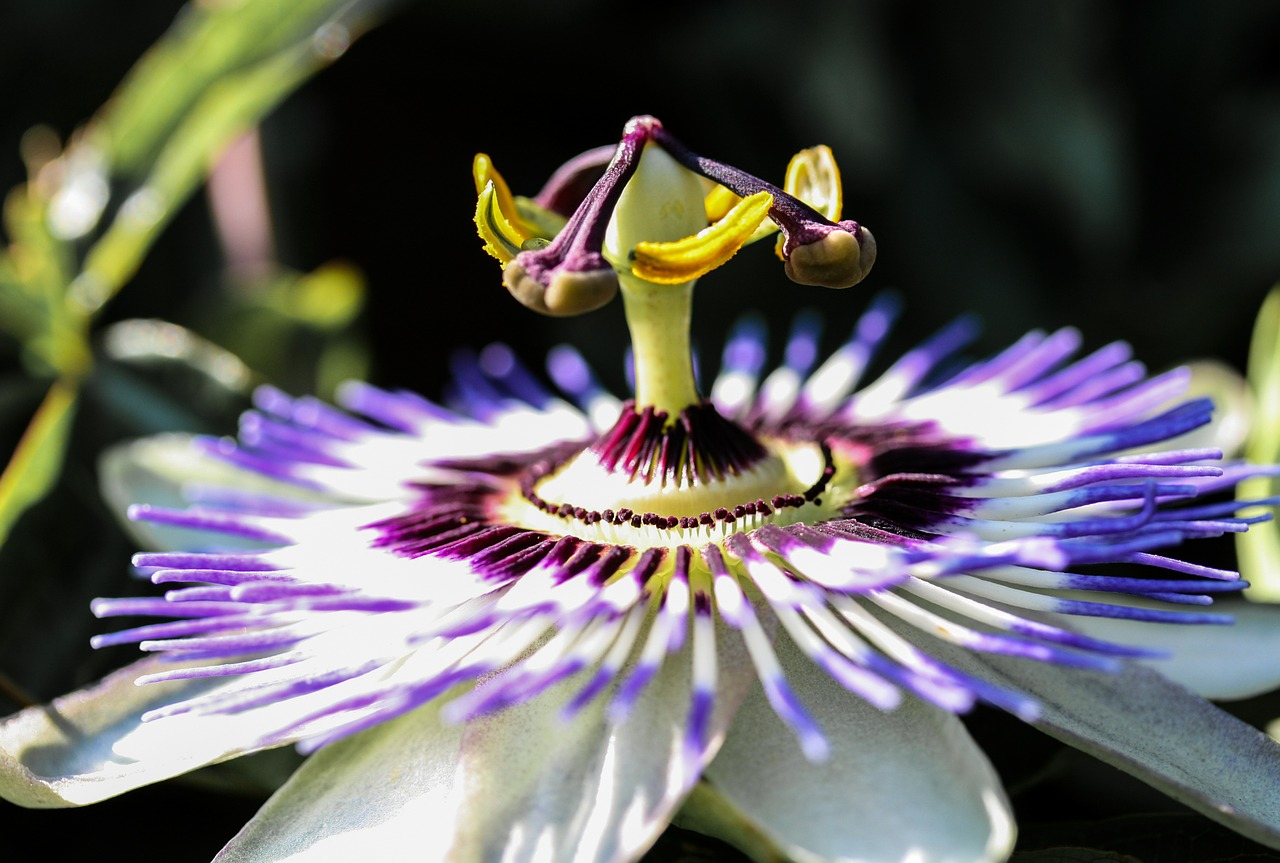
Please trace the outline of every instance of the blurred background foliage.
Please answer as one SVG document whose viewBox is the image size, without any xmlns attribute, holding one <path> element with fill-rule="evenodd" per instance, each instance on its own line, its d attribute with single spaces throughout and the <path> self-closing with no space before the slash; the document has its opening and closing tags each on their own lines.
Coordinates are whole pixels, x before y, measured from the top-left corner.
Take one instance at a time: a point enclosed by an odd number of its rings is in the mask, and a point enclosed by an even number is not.
<svg viewBox="0 0 1280 863">
<path fill-rule="evenodd" d="M 549 346 L 571 339 L 618 389 L 626 332 L 617 303 L 581 320 L 541 320 L 508 299 L 472 228 L 471 155 L 487 151 L 517 193 L 532 194 L 563 159 L 616 138 L 630 115 L 652 112 L 691 147 L 774 180 L 800 147 L 828 143 L 844 170 L 846 213 L 874 230 L 880 254 L 868 283 L 843 293 L 791 286 L 767 248 L 750 248 L 703 282 L 695 302 L 695 327 L 712 366 L 715 347 L 740 311 L 759 309 L 782 331 L 799 303 L 824 315 L 832 344 L 843 337 L 870 289 L 897 288 L 908 301 L 896 348 L 971 310 L 987 321 L 982 349 L 993 350 L 1033 327 L 1080 326 L 1089 347 L 1124 338 L 1155 371 L 1186 359 L 1214 355 L 1242 370 L 1255 313 L 1280 272 L 1280 5 L 1264 0 L 909 2 L 842 0 L 608 4 L 596 0 L 363 3 L 326 1 L 24 0 L 0 5 L 0 192 L 5 192 L 0 260 L 0 502 L 0 713 L 62 693 L 130 660 L 131 651 L 89 651 L 91 597 L 146 591 L 127 571 L 132 544 L 98 493 L 97 456 L 113 442 L 170 429 L 230 434 L 256 382 L 325 395 L 348 375 L 442 396 L 456 351 L 504 340 L 535 364 Z M 971 722 L 1015 791 L 1026 860 L 1175 860 L 1195 836 L 1202 860 L 1271 858 L 1132 782 L 999 716 L 980 714 Z M 0 810 L 11 837 L 35 830 L 73 856 L 100 843 L 104 824 L 122 852 L 148 859 L 159 841 L 181 841 L 168 860 L 207 860 L 250 814 L 291 756 L 285 753 L 68 814 Z M 723 849 L 673 831 L 653 853 L 655 859 L 732 859 Z M 1278 714 L 1271 703 L 1232 708 L 1259 723 Z"/>
</svg>

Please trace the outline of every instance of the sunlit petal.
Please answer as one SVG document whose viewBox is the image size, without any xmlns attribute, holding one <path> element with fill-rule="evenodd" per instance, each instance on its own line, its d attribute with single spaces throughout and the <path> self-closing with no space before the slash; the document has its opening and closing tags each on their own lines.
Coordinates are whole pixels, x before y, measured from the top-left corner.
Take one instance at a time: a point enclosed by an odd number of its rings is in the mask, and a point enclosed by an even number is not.
<svg viewBox="0 0 1280 863">
<path fill-rule="evenodd" d="M 237 736 L 227 717 L 215 717 L 175 727 L 141 721 L 142 714 L 211 689 L 209 681 L 188 681 L 138 686 L 137 677 L 173 665 L 146 659 L 108 677 L 93 686 L 57 699 L 49 705 L 29 708 L 6 719 L 0 727 L 0 795 L 24 806 L 47 808 L 89 804 L 229 758 L 258 750 L 256 726 Z"/>
<path fill-rule="evenodd" d="M 653 842 L 719 743 L 752 678 L 750 667 L 731 639 L 726 639 L 716 704 L 705 741 L 691 749 L 684 718 L 690 709 L 691 673 L 687 651 L 665 666 L 633 704 L 625 722 L 613 723 L 599 701 L 568 718 L 563 712 L 582 682 L 573 679 L 524 704 L 459 725 L 441 721 L 438 701 L 321 750 L 313 756 L 224 850 L 218 861 L 326 861 L 359 856 L 370 848 L 402 849 L 405 860 L 625 861 L 633 859 Z M 402 859 L 382 853 L 380 860 Z"/>
<path fill-rule="evenodd" d="M 894 710 L 882 711 L 845 691 L 783 640 L 778 652 L 797 696 L 813 712 L 831 745 L 828 760 L 815 764 L 805 759 L 787 728 L 780 723 L 759 690 L 745 702 L 720 753 L 707 769 L 706 778 L 753 830 L 757 830 L 788 857 L 798 861 L 918 861 L 922 863 L 1002 861 L 1011 850 L 1016 832 L 1010 807 L 994 770 L 955 716 L 910 697 Z"/>
<path fill-rule="evenodd" d="M 1162 655 L 1142 662 L 1154 670 L 1205 698 L 1227 700 L 1251 697 L 1280 687 L 1280 608 L 1237 600 L 1222 600 L 1214 608 L 1233 617 L 1233 624 L 1225 626 L 1190 626 L 1156 623 L 1136 628 L 1120 620 L 1082 617 L 1072 622 L 1072 628 L 1103 640 L 1121 640 L 1128 645 L 1147 648 Z"/>
<path fill-rule="evenodd" d="M 1041 706 L 1041 716 L 1034 724 L 1053 736 L 1134 775 L 1178 801 L 1252 839 L 1272 847 L 1280 847 L 1280 797 L 1275 792 L 1275 777 L 1280 774 L 1280 744 L 1154 671 L 1134 664 L 1116 675 L 1077 671 L 999 657 L 980 657 L 948 650 L 944 653 L 959 667 L 1034 696 Z"/>
</svg>

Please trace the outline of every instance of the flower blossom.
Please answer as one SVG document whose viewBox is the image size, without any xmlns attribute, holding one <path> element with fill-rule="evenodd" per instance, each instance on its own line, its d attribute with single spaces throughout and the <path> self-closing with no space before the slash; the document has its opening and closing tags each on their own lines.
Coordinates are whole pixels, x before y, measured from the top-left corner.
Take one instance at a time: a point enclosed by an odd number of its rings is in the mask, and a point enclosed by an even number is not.
<svg viewBox="0 0 1280 863">
<path fill-rule="evenodd" d="M 779 187 L 687 149 L 651 117 L 634 118 L 618 145 L 572 159 L 534 199 L 514 197 L 486 155 L 476 158 L 477 227 L 511 294 L 534 311 L 561 317 L 589 312 L 621 293 L 631 335 L 632 398 L 609 394 L 576 351 L 557 347 L 539 375 L 498 344 L 459 361 L 450 404 L 354 382 L 340 390 L 339 407 L 261 387 L 236 439 L 182 442 L 183 458 L 226 465 L 223 485 L 185 487 L 189 507 L 137 506 L 130 515 L 168 546 L 134 558 L 164 594 L 95 601 L 97 616 L 154 619 L 95 638 L 96 646 L 137 643 L 150 657 L 83 691 L 10 717 L 0 729 L 0 794 L 25 806 L 78 806 L 242 754 L 293 743 L 311 756 L 217 858 L 236 861 L 307 860 L 629 861 L 640 857 L 698 788 L 683 817 L 693 826 L 748 825 L 754 849 L 796 860 L 999 861 L 1011 853 L 1017 828 L 1002 783 L 957 716 L 981 704 L 1008 711 L 1131 772 L 1236 831 L 1280 849 L 1276 743 L 1188 690 L 1232 698 L 1276 685 L 1275 663 L 1231 648 L 1263 631 L 1206 606 L 1244 586 L 1238 575 L 1171 555 L 1183 541 L 1245 530 L 1259 516 L 1225 494 L 1254 470 L 1186 438 L 1212 420 L 1208 398 L 1176 403 L 1188 380 L 1185 369 L 1149 377 L 1121 343 L 1081 356 L 1077 331 L 1033 332 L 988 359 L 960 362 L 975 323 L 963 318 L 872 374 L 900 303 L 888 293 L 873 299 L 842 346 L 819 363 L 818 332 L 802 316 L 772 369 L 764 327 L 748 318 L 730 337 L 704 396 L 690 346 L 693 283 L 751 242 L 771 236 L 793 281 L 845 289 L 868 275 L 876 244 L 864 225 L 843 219 L 839 174 L 826 147 L 800 152 Z M 1158 654 L 1185 634 L 1212 668 L 1203 678 Z M 143 441 L 126 452 L 142 462 L 166 442 Z"/>
</svg>

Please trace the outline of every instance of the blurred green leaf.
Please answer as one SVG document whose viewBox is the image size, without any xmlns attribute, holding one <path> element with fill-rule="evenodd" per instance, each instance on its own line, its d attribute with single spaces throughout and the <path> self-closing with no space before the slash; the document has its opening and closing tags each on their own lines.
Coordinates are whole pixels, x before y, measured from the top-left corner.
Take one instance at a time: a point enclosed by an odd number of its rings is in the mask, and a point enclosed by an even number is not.
<svg viewBox="0 0 1280 863">
<path fill-rule="evenodd" d="M 263 305 L 273 309 L 283 317 L 293 318 L 318 330 L 339 330 L 350 324 L 363 306 L 365 291 L 363 275 L 354 266 L 343 262 L 330 262 L 305 275 L 276 281 L 262 297 Z"/>
<path fill-rule="evenodd" d="M 203 181 L 223 150 L 317 71 L 338 57 L 371 21 L 372 9 L 387 4 L 381 0 L 211 0 L 187 4 L 168 32 L 142 57 L 106 104 L 61 153 L 52 133 L 29 134 L 25 152 L 30 180 L 7 195 L 4 216 L 10 243 L 0 251 L 0 324 L 19 340 L 30 369 L 38 375 L 58 378 L 0 481 L 0 543 L 24 510 L 47 494 L 60 470 L 78 384 L 91 370 L 90 327 L 94 315 L 131 279 L 159 234 Z M 298 295 L 288 298 L 310 326 L 324 330 L 341 328 L 354 317 L 364 297 L 360 280 L 332 271 L 299 283 Z M 109 205 L 113 185 L 127 192 L 100 235 L 86 240 Z M 144 390 L 134 388 L 129 397 L 146 402 Z M 158 415 L 171 416 L 158 404 L 149 405 Z M 107 384 L 120 384 L 125 378 L 109 377 Z"/>
<path fill-rule="evenodd" d="M 227 292 L 207 297 L 192 316 L 201 321 L 204 334 L 235 354 L 259 377 L 289 391 L 331 397 L 337 385 L 346 379 L 366 377 L 369 369 L 369 350 L 354 325 L 364 305 L 367 291 L 363 272 L 344 261 L 331 261 L 306 274 L 278 267 L 268 275 L 248 282 L 235 281 Z"/>
<path fill-rule="evenodd" d="M 2 278 L 18 286 L 33 309 L 40 309 L 52 301 L 59 300 L 68 278 L 65 255 L 49 232 L 44 220 L 44 208 L 32 194 L 29 186 L 23 185 L 9 191 L 4 203 L 4 226 L 12 243 L 10 254 L 6 256 Z M 12 327 L 15 321 L 6 321 L 6 327 Z"/>
<path fill-rule="evenodd" d="M 83 270 L 72 284 L 72 300 L 92 312 L 112 297 L 136 271 L 150 245 L 187 197 L 202 183 L 212 163 L 231 140 L 260 121 L 267 112 L 333 58 L 317 47 L 308 30 L 305 37 L 272 55 L 238 71 L 225 71 L 218 80 L 204 87 L 159 149 L 143 184 L 124 201 L 110 226 L 88 253 Z M 241 22 L 237 19 L 223 24 L 238 33 Z"/>
<path fill-rule="evenodd" d="M 248 406 L 254 374 L 238 357 L 178 325 L 163 321 L 131 319 L 114 324 L 103 331 L 101 341 L 102 355 L 90 383 L 92 397 L 101 402 L 104 410 L 116 416 L 127 437 L 179 430 L 219 433 L 232 427 L 235 417 Z"/>
<path fill-rule="evenodd" d="M 0 478 L 0 543 L 4 542 L 17 519 L 28 506 L 43 497 L 56 481 L 61 467 L 77 401 L 77 388 L 59 380 L 52 385 Z"/>
<path fill-rule="evenodd" d="M 187 328 L 167 321 L 151 319 L 128 319 L 111 325 L 103 330 L 100 341 L 104 355 L 117 363 L 163 365 L 172 364 L 199 376 L 202 384 L 240 396 L 246 396 L 252 384 L 252 372 L 235 354 L 204 338 Z M 173 395 L 191 403 L 192 389 L 190 385 Z"/>
<path fill-rule="evenodd" d="M 67 246 L 52 235 L 47 225 L 45 203 L 30 185 L 22 185 L 10 191 L 5 200 L 4 224 L 11 241 L 7 254 L 0 255 L 0 324 L 23 343 L 26 358 L 36 374 L 79 374 L 87 367 L 89 359 L 84 343 L 82 321 L 62 303 L 65 288 L 75 264 Z"/>
<path fill-rule="evenodd" d="M 193 3 L 184 8 L 168 32 L 140 59 L 96 120 L 92 133 L 106 153 L 113 173 L 141 178 L 157 159 L 160 151 L 210 91 L 235 78 L 243 79 L 250 69 L 283 54 L 309 53 L 316 66 L 338 57 L 363 23 L 358 16 L 375 4 L 343 0 L 221 0 L 217 2 Z"/>
<path fill-rule="evenodd" d="M 364 380 L 369 378 L 371 367 L 370 355 L 367 343 L 364 339 L 352 336 L 332 340 L 326 343 L 317 360 L 314 372 L 314 385 L 307 390 L 332 401 L 340 384 L 352 380 Z"/>
</svg>

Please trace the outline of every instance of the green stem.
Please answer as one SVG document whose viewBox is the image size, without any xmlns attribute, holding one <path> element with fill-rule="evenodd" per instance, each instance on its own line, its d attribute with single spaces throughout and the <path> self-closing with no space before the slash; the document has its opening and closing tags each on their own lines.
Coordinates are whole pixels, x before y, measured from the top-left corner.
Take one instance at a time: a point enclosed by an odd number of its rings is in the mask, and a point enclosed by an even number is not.
<svg viewBox="0 0 1280 863">
<path fill-rule="evenodd" d="M 618 273 L 625 313 L 632 339 L 635 368 L 637 410 L 651 407 L 666 414 L 672 422 L 684 409 L 700 402 L 694 378 L 690 334 L 694 280 L 675 284 L 655 284 L 631 273 L 631 253 L 640 242 L 670 242 L 696 234 L 707 226 L 703 199 L 705 191 L 699 178 L 673 160 L 661 147 L 645 146 L 634 174 L 621 193 L 606 235 L 603 252 Z"/>
<path fill-rule="evenodd" d="M 620 275 L 625 314 L 631 334 L 635 369 L 635 400 L 638 411 L 650 406 L 665 413 L 674 421 L 681 411 L 700 402 L 694 377 L 690 333 L 694 281 L 676 285 L 656 285 L 625 273 Z"/>
</svg>

